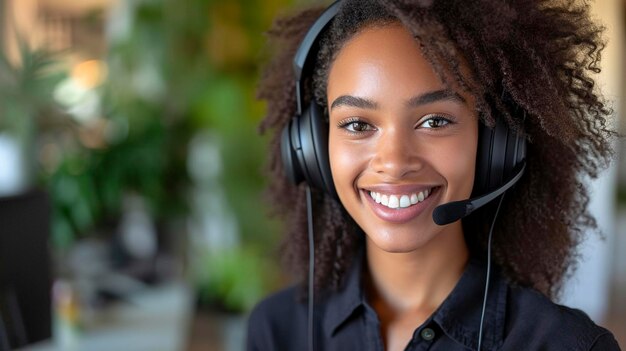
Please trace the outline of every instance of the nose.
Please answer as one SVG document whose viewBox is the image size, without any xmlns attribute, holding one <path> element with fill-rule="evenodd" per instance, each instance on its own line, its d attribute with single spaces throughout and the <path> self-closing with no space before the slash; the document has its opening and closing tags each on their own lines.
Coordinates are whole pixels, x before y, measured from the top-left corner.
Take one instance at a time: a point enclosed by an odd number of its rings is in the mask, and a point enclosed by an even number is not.
<svg viewBox="0 0 626 351">
<path fill-rule="evenodd" d="M 420 148 L 419 143 L 414 134 L 415 130 L 408 128 L 408 130 L 389 130 L 382 133 L 376 144 L 373 158 L 371 160 L 370 167 L 377 173 L 387 176 L 392 179 L 399 179 L 419 170 L 423 167 L 423 161 L 420 155 Z"/>
</svg>

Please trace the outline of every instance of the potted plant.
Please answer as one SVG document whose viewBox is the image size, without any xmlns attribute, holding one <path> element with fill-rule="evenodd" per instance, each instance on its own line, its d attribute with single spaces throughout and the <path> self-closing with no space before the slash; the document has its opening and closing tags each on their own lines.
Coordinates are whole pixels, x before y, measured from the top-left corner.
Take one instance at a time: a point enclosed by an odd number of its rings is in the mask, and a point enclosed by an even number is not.
<svg viewBox="0 0 626 351">
<path fill-rule="evenodd" d="M 4 50 L 0 52 L 0 162 L 3 166 L 0 170 L 0 195 L 17 194 L 35 186 L 37 182 L 37 162 L 38 158 L 37 135 L 44 131 L 53 131 L 58 128 L 62 128 L 67 121 L 52 96 L 52 92 L 57 83 L 64 77 L 65 73 L 55 55 L 43 49 L 33 49 L 22 39 L 18 40 L 19 56 L 17 60 L 13 61 L 9 58 Z"/>
</svg>

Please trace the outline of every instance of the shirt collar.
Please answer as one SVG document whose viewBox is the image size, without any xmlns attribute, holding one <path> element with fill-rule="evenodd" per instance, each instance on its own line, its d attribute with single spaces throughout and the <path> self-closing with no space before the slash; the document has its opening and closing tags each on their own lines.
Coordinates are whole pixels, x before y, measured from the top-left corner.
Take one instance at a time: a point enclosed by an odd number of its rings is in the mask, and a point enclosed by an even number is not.
<svg viewBox="0 0 626 351">
<path fill-rule="evenodd" d="M 486 263 L 471 258 L 464 272 L 453 290 L 433 315 L 432 319 L 438 324 L 448 336 L 460 343 L 473 350 L 477 350 L 486 276 Z M 503 341 L 507 291 L 507 286 L 497 267 L 492 266 L 483 326 L 483 335 L 482 342 L 485 349 L 492 349 L 499 348 Z"/>
<path fill-rule="evenodd" d="M 486 267 L 485 263 L 476 259 L 470 259 L 461 277 L 453 290 L 431 317 L 425 323 L 432 321 L 436 322 L 449 337 L 470 349 L 477 350 L 477 345 L 484 294 Z M 365 300 L 362 285 L 363 257 L 363 249 L 356 255 L 348 274 L 343 289 L 329 296 L 326 308 L 326 317 L 323 325 L 327 335 L 332 335 L 356 312 L 359 307 L 368 304 Z M 482 344 L 485 349 L 494 349 L 500 347 L 503 341 L 507 286 L 496 267 L 492 267 L 483 327 L 483 335 Z"/>
</svg>

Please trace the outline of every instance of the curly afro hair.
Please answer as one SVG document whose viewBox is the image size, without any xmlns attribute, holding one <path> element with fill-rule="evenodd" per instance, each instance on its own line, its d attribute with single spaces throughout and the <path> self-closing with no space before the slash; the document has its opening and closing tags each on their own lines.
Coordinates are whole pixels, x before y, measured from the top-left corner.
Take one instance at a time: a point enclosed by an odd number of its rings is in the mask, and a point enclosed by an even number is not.
<svg viewBox="0 0 626 351">
<path fill-rule="evenodd" d="M 591 21 L 587 2 L 571 0 L 477 0 L 473 1 L 455 0 L 420 1 L 398 0 L 346 0 L 321 39 L 314 74 L 306 80 L 305 98 L 326 107 L 325 94 L 328 71 L 343 44 L 365 27 L 400 22 L 415 35 L 425 56 L 445 83 L 453 81 L 475 97 L 479 115 L 483 123 L 493 125 L 496 116 L 528 139 L 527 170 L 519 184 L 505 196 L 499 219 L 494 226 L 493 257 L 508 280 L 515 284 L 534 288 L 553 298 L 558 295 L 564 277 L 575 267 L 577 256 L 576 248 L 587 230 L 596 228 L 595 221 L 586 208 L 590 198 L 583 182 L 588 178 L 595 178 L 612 158 L 611 137 L 615 135 L 606 119 L 613 112 L 595 86 L 594 75 L 600 71 L 599 62 L 604 43 L 601 36 L 603 29 Z M 268 194 L 276 212 L 287 221 L 287 234 L 282 247 L 286 261 L 299 277 L 305 278 L 308 266 L 307 217 L 304 185 L 294 186 L 285 178 L 280 153 L 280 132 L 296 112 L 294 74 L 290 68 L 293 56 L 303 36 L 324 9 L 310 9 L 277 20 L 268 34 L 276 54 L 266 68 L 257 95 L 268 102 L 268 112 L 260 127 L 262 132 L 273 129 L 269 166 L 271 183 Z M 337 201 L 322 193 L 314 193 L 313 200 L 316 240 L 314 285 L 317 291 L 332 291 L 339 288 L 351 260 L 362 241 L 362 232 Z M 473 215 L 462 221 L 471 255 L 481 255 L 486 249 L 489 223 Z M 504 91 L 513 104 L 503 102 Z"/>
</svg>

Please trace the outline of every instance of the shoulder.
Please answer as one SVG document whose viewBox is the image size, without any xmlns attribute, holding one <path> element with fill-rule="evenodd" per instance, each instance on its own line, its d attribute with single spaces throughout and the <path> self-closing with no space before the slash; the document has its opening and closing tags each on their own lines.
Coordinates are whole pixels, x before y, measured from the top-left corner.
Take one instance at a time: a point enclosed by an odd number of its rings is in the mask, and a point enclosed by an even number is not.
<svg viewBox="0 0 626 351">
<path fill-rule="evenodd" d="M 515 286 L 509 286 L 505 325 L 506 341 L 521 342 L 517 345 L 526 345 L 528 349 L 557 350 L 619 350 L 617 343 L 609 331 L 593 322 L 583 311 L 554 303 L 544 295 L 533 289 Z"/>
<path fill-rule="evenodd" d="M 250 315 L 250 322 L 254 322 L 255 320 L 260 319 L 267 321 L 278 318 L 279 320 L 290 314 L 294 313 L 294 308 L 302 304 L 303 303 L 298 301 L 299 286 L 292 286 L 274 293 L 266 297 L 255 306 Z"/>
<path fill-rule="evenodd" d="M 295 345 L 285 344 L 296 340 L 304 340 L 304 331 L 306 330 L 307 316 L 306 302 L 302 302 L 298 300 L 299 286 L 293 286 L 288 288 L 281 290 L 267 297 L 257 304 L 250 314 L 248 320 L 247 350 L 268 350 L 295 349 Z"/>
</svg>

